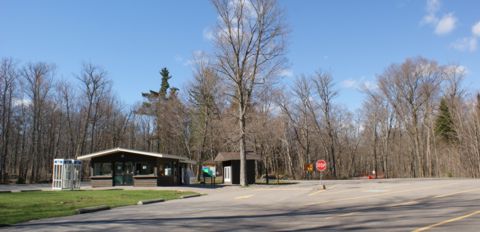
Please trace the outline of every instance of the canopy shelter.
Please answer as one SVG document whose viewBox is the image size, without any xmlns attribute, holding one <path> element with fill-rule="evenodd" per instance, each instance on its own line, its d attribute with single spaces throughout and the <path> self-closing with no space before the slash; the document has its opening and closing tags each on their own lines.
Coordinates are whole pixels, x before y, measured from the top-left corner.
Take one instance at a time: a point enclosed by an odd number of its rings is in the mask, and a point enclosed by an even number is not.
<svg viewBox="0 0 480 232">
<path fill-rule="evenodd" d="M 80 160 L 90 160 L 90 177 L 92 187 L 123 186 L 159 186 L 180 185 L 186 183 L 187 173 L 191 173 L 190 168 L 190 164 L 195 164 L 196 162 L 185 157 L 181 156 L 119 148 L 115 148 L 107 150 L 101 151 L 77 157 Z"/>
<path fill-rule="evenodd" d="M 214 160 L 216 162 L 221 163 L 222 168 L 219 169 L 223 171 L 223 183 L 228 184 L 240 184 L 240 152 L 219 152 Z M 255 183 L 255 176 L 256 162 L 261 160 L 260 156 L 252 152 L 246 152 L 247 166 L 247 183 L 251 184 Z"/>
</svg>

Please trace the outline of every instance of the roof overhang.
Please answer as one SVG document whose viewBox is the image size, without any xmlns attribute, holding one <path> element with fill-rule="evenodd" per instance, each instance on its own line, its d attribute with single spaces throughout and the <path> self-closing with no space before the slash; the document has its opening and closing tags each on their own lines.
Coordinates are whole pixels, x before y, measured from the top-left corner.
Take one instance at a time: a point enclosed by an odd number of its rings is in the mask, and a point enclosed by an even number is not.
<svg viewBox="0 0 480 232">
<path fill-rule="evenodd" d="M 158 158 L 177 159 L 182 163 L 196 164 L 196 162 L 185 157 L 174 155 L 158 153 L 141 151 L 128 149 L 120 148 L 114 148 L 112 149 L 106 150 L 93 153 L 77 157 L 78 160 L 85 160 L 93 158 L 112 154 L 119 153 L 126 153 L 142 155 L 154 157 Z"/>
<path fill-rule="evenodd" d="M 218 153 L 214 160 L 216 162 L 220 162 L 236 160 L 240 160 L 240 153 L 238 152 L 221 152 L 219 153 Z M 253 160 L 260 161 L 262 160 L 260 156 L 252 152 L 246 152 L 246 160 Z"/>
</svg>

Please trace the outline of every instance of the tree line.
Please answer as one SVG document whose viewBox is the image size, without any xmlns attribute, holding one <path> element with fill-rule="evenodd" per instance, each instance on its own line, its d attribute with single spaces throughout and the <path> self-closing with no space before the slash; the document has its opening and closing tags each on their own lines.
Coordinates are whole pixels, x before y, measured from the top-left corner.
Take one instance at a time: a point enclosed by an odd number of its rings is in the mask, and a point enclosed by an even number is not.
<svg viewBox="0 0 480 232">
<path fill-rule="evenodd" d="M 200 174 L 199 166 L 205 162 L 211 162 L 219 151 L 238 151 L 243 162 L 247 151 L 252 151 L 260 155 L 264 161 L 258 166 L 258 177 L 265 172 L 294 179 L 310 177 L 304 166 L 320 159 L 328 160 L 329 169 L 326 174 L 328 178 L 348 178 L 372 174 L 388 177 L 438 177 L 453 176 L 480 177 L 480 95 L 466 90 L 463 86 L 465 71 L 460 65 L 440 64 L 434 60 L 418 57 L 409 58 L 380 70 L 374 85 L 362 87 L 365 98 L 361 110 L 353 111 L 339 104 L 336 100 L 341 91 L 331 73 L 322 71 L 300 75 L 286 83 L 279 80 L 287 65 L 284 54 L 288 32 L 282 11 L 275 1 L 249 0 L 234 1 L 216 0 L 212 3 L 219 14 L 213 53 L 193 56 L 192 77 L 186 89 L 180 89 L 170 86 L 169 80 L 174 77 L 167 68 L 160 69 L 161 85 L 141 93 L 143 102 L 131 106 L 123 104 L 112 90 L 112 82 L 107 70 L 96 64 L 84 63 L 72 81 L 58 80 L 55 65 L 43 62 L 22 63 L 12 58 L 3 58 L 0 62 L 0 170 L 1 183 L 13 178 L 21 182 L 38 182 L 50 180 L 53 158 L 70 158 L 114 147 L 120 147 L 186 156 L 197 161 L 196 172 Z"/>
</svg>

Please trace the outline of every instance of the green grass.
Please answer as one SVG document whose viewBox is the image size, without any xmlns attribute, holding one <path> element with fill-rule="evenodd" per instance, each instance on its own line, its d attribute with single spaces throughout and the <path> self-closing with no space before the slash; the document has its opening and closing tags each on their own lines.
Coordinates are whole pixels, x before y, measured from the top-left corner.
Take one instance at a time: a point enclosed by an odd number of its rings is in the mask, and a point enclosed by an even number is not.
<svg viewBox="0 0 480 232">
<path fill-rule="evenodd" d="M 75 210 L 81 208 L 102 205 L 107 205 L 111 207 L 117 207 L 135 204 L 140 200 L 156 199 L 161 198 L 167 200 L 176 199 L 183 195 L 193 194 L 193 192 L 186 192 L 166 190 L 121 190 L 117 191 L 107 190 L 82 190 L 80 191 L 54 191 L 32 192 L 4 193 L 0 194 L 0 225 L 8 225 L 31 220 L 36 219 L 64 216 L 75 214 Z"/>
</svg>

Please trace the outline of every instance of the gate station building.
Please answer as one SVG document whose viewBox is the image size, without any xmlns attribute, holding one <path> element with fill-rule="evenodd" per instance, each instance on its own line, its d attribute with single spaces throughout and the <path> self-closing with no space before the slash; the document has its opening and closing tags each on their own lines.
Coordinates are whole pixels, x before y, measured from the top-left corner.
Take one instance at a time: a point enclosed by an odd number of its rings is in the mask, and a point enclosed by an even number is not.
<svg viewBox="0 0 480 232">
<path fill-rule="evenodd" d="M 240 152 L 220 152 L 213 161 L 220 163 L 223 168 L 223 183 L 228 184 L 240 184 Z M 255 184 L 256 175 L 256 161 L 261 161 L 261 157 L 253 152 L 246 152 L 247 166 L 247 184 Z"/>
<path fill-rule="evenodd" d="M 191 165 L 197 163 L 185 157 L 173 155 L 118 148 L 108 150 L 102 151 L 78 157 L 79 160 L 90 160 L 90 177 L 92 187 L 127 186 L 140 186 L 144 187 L 157 186 L 165 186 L 180 185 L 187 183 L 185 179 L 187 177 L 186 173 L 190 173 Z"/>
</svg>

